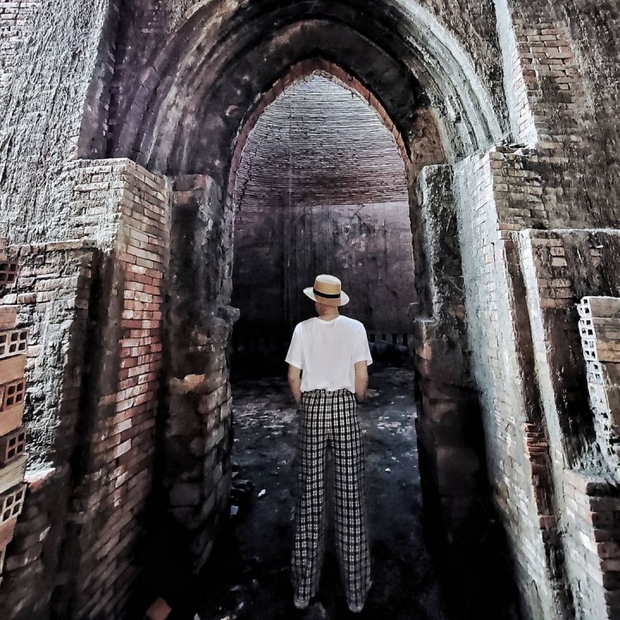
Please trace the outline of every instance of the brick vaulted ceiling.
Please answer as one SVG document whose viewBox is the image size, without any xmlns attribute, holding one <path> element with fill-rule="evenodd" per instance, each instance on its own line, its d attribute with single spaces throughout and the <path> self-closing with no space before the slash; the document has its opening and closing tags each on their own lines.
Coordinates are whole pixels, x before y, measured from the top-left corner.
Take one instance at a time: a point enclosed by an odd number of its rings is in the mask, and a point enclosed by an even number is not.
<svg viewBox="0 0 620 620">
<path fill-rule="evenodd" d="M 430 13 L 407 0 L 367 2 L 360 0 L 303 0 L 298 2 L 222 0 L 201 3 L 177 23 L 167 40 L 144 42 L 145 49 L 137 49 L 134 29 L 140 27 L 139 13 L 147 2 L 125 3 L 120 16 L 122 25 L 114 78 L 116 86 L 109 107 L 109 118 L 84 131 L 93 135 L 81 142 L 89 145 L 82 155 L 128 156 L 149 167 L 169 174 L 204 172 L 225 183 L 237 135 L 264 95 L 296 64 L 314 58 L 333 63 L 357 80 L 377 98 L 409 149 L 419 109 L 431 107 L 436 111 L 448 158 L 456 158 L 489 143 L 502 134 L 502 119 L 492 112 L 494 106 L 500 110 L 501 92 L 488 95 L 489 89 L 476 75 L 476 66 Z M 477 27 L 493 19 L 492 1 L 483 1 Z"/>
<path fill-rule="evenodd" d="M 316 75 L 290 87 L 262 115 L 245 147 L 243 162 L 236 177 L 236 203 L 264 205 L 266 194 L 273 207 L 374 203 L 399 202 L 407 203 L 408 198 L 403 162 L 389 133 L 375 113 L 357 94 L 320 75 Z"/>
</svg>

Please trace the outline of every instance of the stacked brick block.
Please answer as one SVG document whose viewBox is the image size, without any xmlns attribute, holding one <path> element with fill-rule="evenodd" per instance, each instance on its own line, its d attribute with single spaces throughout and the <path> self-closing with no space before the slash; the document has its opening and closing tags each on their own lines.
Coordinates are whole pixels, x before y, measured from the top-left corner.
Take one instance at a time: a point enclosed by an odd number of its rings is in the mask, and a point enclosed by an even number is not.
<svg viewBox="0 0 620 620">
<path fill-rule="evenodd" d="M 13 538 L 18 517 L 22 511 L 26 487 L 23 483 L 26 465 L 25 445 L 26 441 L 26 431 L 22 425 L 25 397 L 25 381 L 24 374 L 26 361 L 27 339 L 27 330 L 15 328 L 18 306 L 2 306 L 0 310 L 0 579 L 3 572 L 7 546 Z M 7 258 L 5 241 L 0 239 L 0 297 L 15 283 L 17 271 L 17 263 Z"/>
<path fill-rule="evenodd" d="M 579 324 L 580 335 L 587 372 L 587 382 L 599 445 L 602 453 L 608 461 L 611 471 L 620 476 L 620 298 L 604 297 L 584 297 L 578 307 L 580 317 Z"/>
</svg>

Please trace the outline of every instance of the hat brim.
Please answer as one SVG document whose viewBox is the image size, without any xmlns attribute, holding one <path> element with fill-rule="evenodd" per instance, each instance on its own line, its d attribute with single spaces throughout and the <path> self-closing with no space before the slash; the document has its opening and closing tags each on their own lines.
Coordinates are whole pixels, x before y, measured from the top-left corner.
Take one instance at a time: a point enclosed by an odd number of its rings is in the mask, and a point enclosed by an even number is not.
<svg viewBox="0 0 620 620">
<path fill-rule="evenodd" d="M 319 303 L 330 306 L 338 307 L 346 305 L 350 300 L 349 296 L 345 292 L 341 290 L 340 298 L 334 299 L 317 298 L 314 293 L 313 287 L 308 287 L 303 290 L 304 294 L 312 300 Z"/>
</svg>

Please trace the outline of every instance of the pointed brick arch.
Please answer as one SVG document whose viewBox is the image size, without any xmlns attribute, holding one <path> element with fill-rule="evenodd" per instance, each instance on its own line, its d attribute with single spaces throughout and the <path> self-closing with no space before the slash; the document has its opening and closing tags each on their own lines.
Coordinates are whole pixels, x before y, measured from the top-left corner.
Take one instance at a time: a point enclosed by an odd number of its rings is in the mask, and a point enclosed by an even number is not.
<svg viewBox="0 0 620 620">
<path fill-rule="evenodd" d="M 290 7 L 268 2 L 242 11 L 235 3 L 197 5 L 186 16 L 151 62 L 146 64 L 126 104 L 112 120 L 107 155 L 129 156 L 151 169 L 170 174 L 207 172 L 223 181 L 232 155 L 231 146 L 250 109 L 292 68 L 319 56 L 330 67 L 341 67 L 361 85 L 360 95 L 365 90 L 373 93 L 408 146 L 417 107 L 431 105 L 436 114 L 448 160 L 455 160 L 498 142 L 504 134 L 503 121 L 491 104 L 493 99 L 455 35 L 419 4 L 403 0 L 394 4 L 380 3 L 372 7 L 373 16 L 362 17 L 341 1 L 327 3 L 302 1 Z M 213 15 L 227 15 L 216 20 Z"/>
<path fill-rule="evenodd" d="M 228 200 L 232 199 L 234 180 L 239 167 L 243 150 L 248 137 L 264 110 L 272 103 L 288 88 L 295 83 L 315 74 L 321 75 L 358 94 L 374 110 L 393 137 L 399 152 L 405 163 L 409 161 L 409 150 L 400 132 L 377 97 L 357 79 L 338 65 L 322 58 L 314 58 L 299 62 L 290 68 L 286 74 L 276 81 L 270 90 L 266 92 L 254 106 L 236 136 L 233 156 L 231 162 L 228 186 Z"/>
</svg>

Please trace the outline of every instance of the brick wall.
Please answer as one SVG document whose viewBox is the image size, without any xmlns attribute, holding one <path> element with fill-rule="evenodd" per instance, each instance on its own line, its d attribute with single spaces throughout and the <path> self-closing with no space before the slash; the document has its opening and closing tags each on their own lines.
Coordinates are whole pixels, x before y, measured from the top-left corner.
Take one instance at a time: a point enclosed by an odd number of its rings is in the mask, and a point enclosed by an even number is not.
<svg viewBox="0 0 620 620">
<path fill-rule="evenodd" d="M 614 117 L 618 99 L 614 85 L 618 76 L 616 47 L 617 31 L 620 24 L 616 10 L 606 2 L 586 7 L 570 0 L 554 5 L 537 0 L 526 3 L 507 3 L 519 58 L 520 70 L 514 72 L 511 84 L 516 92 L 511 111 L 512 119 L 518 119 L 523 112 L 531 117 L 536 128 L 539 163 L 544 160 L 547 164 L 537 166 L 544 184 L 556 190 L 559 209 L 552 216 L 552 227 L 589 227 L 616 226 L 618 221 L 617 205 L 608 198 L 615 193 L 620 179 L 616 172 L 616 154 L 619 137 Z M 531 143 L 531 131 L 514 135 L 515 140 Z M 521 80 L 525 83 L 527 106 L 518 91 L 522 92 Z M 510 41 L 504 36 L 504 48 Z"/>
<path fill-rule="evenodd" d="M 270 335 L 274 346 L 287 344 L 295 323 L 310 316 L 314 310 L 301 291 L 312 284 L 317 273 L 335 273 L 341 280 L 352 301 L 343 311 L 362 321 L 369 331 L 388 334 L 409 332 L 408 306 L 415 299 L 411 228 L 404 162 L 389 131 L 373 109 L 343 86 L 321 74 L 311 74 L 305 81 L 292 86 L 278 97 L 261 115 L 247 140 L 235 182 L 235 264 L 233 302 L 242 312 L 236 332 Z M 415 153 L 421 158 L 431 159 L 434 153 Z M 258 287 L 263 292 L 259 298 L 254 294 Z"/>
<path fill-rule="evenodd" d="M 7 552 L 4 586 L 0 600 L 0 616 L 8 618 L 46 618 L 57 574 L 59 549 L 63 538 L 67 507 L 67 490 L 70 479 L 69 461 L 74 443 L 73 439 L 79 414 L 80 383 L 84 368 L 84 335 L 88 329 L 89 292 L 93 263 L 93 249 L 82 241 L 71 244 L 52 244 L 8 249 L 12 258 L 19 266 L 15 288 L 2 298 L 2 308 L 18 310 L 17 328 L 28 330 L 26 407 L 24 421 L 27 432 L 28 470 L 26 474 L 27 490 L 24 509 L 15 528 L 15 537 Z M 38 585 L 36 589 L 31 586 L 35 579 Z"/>
<path fill-rule="evenodd" d="M 108 51 L 101 41 L 109 16 L 110 2 L 87 4 L 80 0 L 63 0 L 61 11 L 56 1 L 40 0 L 38 9 L 32 16 L 32 35 L 20 50 L 18 66 L 14 67 L 12 78 L 0 95 L 0 166 L 2 181 L 0 185 L 0 204 L 2 208 L 0 227 L 10 244 L 57 242 L 71 239 L 66 235 L 72 215 L 70 201 L 71 179 L 63 171 L 65 162 L 76 157 L 83 123 L 86 98 L 100 63 L 109 63 Z M 15 2 L 25 10 L 26 2 Z M 97 107 L 99 101 L 92 101 L 93 107 Z M 102 139 L 97 135 L 98 144 Z"/>
<path fill-rule="evenodd" d="M 466 160 L 455 167 L 455 190 L 466 297 L 466 315 L 477 319 L 467 321 L 473 376 L 480 391 L 489 471 L 495 502 L 507 531 L 517 580 L 528 617 L 554 617 L 557 601 L 566 598 L 563 592 L 562 557 L 554 536 L 553 505 L 554 489 L 550 466 L 550 450 L 535 385 L 525 378 L 531 371 L 531 337 L 527 326 L 528 318 L 522 307 L 523 292 L 519 274 L 514 272 L 514 247 L 510 239 L 510 231 L 520 226 L 500 219 L 512 208 L 514 217 L 530 217 L 528 193 L 524 190 L 514 192 L 515 202 L 506 205 L 506 197 L 513 195 L 513 185 L 528 186 L 528 175 L 519 175 L 517 166 L 507 175 L 503 173 L 502 154 L 494 150 L 487 154 Z M 512 179 L 510 192 L 505 182 L 508 176 Z"/>
<path fill-rule="evenodd" d="M 566 558 L 565 567 L 566 578 L 573 595 L 575 613 L 588 617 L 614 617 L 617 585 L 615 570 L 616 546 L 604 544 L 615 540 L 610 528 L 614 515 L 601 517 L 600 525 L 605 531 L 597 533 L 599 509 L 613 512 L 618 491 L 613 469 L 609 464 L 609 437 L 602 433 L 596 411 L 591 409 L 588 403 L 586 364 L 582 353 L 577 304 L 584 297 L 591 295 L 618 297 L 620 287 L 613 260 L 620 245 L 620 238 L 615 230 L 524 231 L 515 235 L 525 280 L 530 322 L 535 339 L 534 356 L 553 468 L 553 478 L 556 489 L 556 517 L 563 530 L 562 548 Z M 590 346 L 586 354 L 593 355 Z M 603 458 L 603 452 L 607 452 L 608 459 Z"/>
<path fill-rule="evenodd" d="M 39 5 L 41 0 L 0 0 L 0 97 L 7 86 L 19 57 L 20 47 L 31 34 L 32 20 L 33 14 Z"/>
<path fill-rule="evenodd" d="M 52 610 L 58 617 L 115 618 L 125 610 L 132 585 L 143 567 L 135 549 L 146 533 L 142 522 L 153 481 L 155 426 L 162 355 L 162 283 L 167 263 L 169 221 L 168 194 L 165 181 L 126 161 L 78 162 L 67 167 L 74 180 L 75 221 L 73 230 L 92 236 L 90 240 L 16 248 L 21 260 L 18 289 L 6 302 L 23 304 L 20 321 L 31 328 L 32 337 L 28 353 L 30 382 L 26 422 L 31 438 L 31 480 L 22 521 L 17 526 L 15 543 L 7 555 L 8 576 L 3 604 L 8 618 L 44 618 Z M 34 575 L 41 587 L 34 592 L 30 583 Z"/>
</svg>

